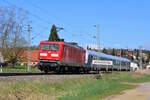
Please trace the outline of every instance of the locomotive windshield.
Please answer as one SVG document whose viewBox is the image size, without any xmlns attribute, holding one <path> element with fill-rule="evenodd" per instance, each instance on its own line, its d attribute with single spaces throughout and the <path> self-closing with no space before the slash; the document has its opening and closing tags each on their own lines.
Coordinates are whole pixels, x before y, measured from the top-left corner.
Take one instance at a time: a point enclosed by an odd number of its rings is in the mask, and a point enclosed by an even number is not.
<svg viewBox="0 0 150 100">
<path fill-rule="evenodd" d="M 41 50 L 55 50 L 55 51 L 59 50 L 59 44 L 42 44 L 41 46 Z"/>
</svg>

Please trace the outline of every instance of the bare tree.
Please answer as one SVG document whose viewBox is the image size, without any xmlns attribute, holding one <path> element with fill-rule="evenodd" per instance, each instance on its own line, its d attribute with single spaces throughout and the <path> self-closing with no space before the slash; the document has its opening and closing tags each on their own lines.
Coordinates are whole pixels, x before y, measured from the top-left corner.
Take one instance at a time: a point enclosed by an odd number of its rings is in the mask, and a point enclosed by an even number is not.
<svg viewBox="0 0 150 100">
<path fill-rule="evenodd" d="M 19 9 L 5 7 L 1 7 L 0 10 L 0 35 L 1 43 L 0 41 L 1 45 L 0 43 L 1 50 L 3 54 L 5 59 L 6 59 L 13 65 L 19 60 L 18 55 L 20 51 L 21 53 L 23 49 L 26 45 L 26 36 L 24 34 L 25 26 L 27 21 L 25 16 L 25 12 L 23 10 Z"/>
</svg>

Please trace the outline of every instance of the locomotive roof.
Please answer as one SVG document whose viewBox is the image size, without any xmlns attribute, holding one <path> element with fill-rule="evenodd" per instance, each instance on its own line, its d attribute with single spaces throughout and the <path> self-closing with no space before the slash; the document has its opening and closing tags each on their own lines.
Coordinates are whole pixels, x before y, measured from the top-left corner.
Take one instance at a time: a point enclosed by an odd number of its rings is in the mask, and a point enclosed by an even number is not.
<svg viewBox="0 0 150 100">
<path fill-rule="evenodd" d="M 78 48 L 84 49 L 84 48 L 80 46 L 76 43 L 72 42 L 63 42 L 65 43 Z"/>
<path fill-rule="evenodd" d="M 70 42 L 58 41 L 40 41 L 40 43 L 64 43 L 71 46 L 82 49 L 84 49 L 84 48 L 80 46 L 76 43 L 74 42 Z"/>
<path fill-rule="evenodd" d="M 86 50 L 87 53 L 92 55 L 100 57 L 109 59 L 114 60 L 116 60 L 124 62 L 130 62 L 130 60 L 126 58 L 119 57 L 110 55 L 103 53 L 93 51 L 89 50 Z"/>
<path fill-rule="evenodd" d="M 40 43 L 65 43 L 62 41 L 40 41 Z"/>
</svg>

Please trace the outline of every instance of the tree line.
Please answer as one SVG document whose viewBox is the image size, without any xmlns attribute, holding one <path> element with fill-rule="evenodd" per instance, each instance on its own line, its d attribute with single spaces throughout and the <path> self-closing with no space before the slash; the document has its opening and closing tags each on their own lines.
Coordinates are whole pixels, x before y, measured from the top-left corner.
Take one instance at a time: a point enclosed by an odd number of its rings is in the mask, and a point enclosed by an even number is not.
<svg viewBox="0 0 150 100">
<path fill-rule="evenodd" d="M 130 50 L 126 49 L 116 49 L 114 48 L 110 49 L 104 48 L 100 51 L 103 53 L 115 56 L 123 57 L 129 59 L 134 62 L 137 62 L 137 64 L 140 60 L 140 54 L 141 54 L 139 49 Z M 142 57 L 142 61 L 144 64 L 148 64 L 150 61 L 150 51 L 148 50 L 142 50 L 142 55 L 146 55 Z M 96 49 L 90 48 L 88 45 L 87 48 L 88 50 L 92 50 L 98 52 L 100 52 Z"/>
<path fill-rule="evenodd" d="M 116 56 L 118 56 L 117 52 L 119 52 L 119 56 L 127 58 L 133 61 L 139 61 L 140 59 L 140 50 L 138 49 L 131 50 L 125 49 L 118 49 L 112 48 L 114 49 L 108 49 L 104 48 L 102 51 L 103 53 L 110 54 Z M 145 57 L 142 57 L 142 62 L 145 63 L 149 63 L 150 61 L 150 51 L 146 50 L 142 50 L 142 55 L 145 54 Z M 128 53 L 132 54 L 129 56 Z"/>
</svg>

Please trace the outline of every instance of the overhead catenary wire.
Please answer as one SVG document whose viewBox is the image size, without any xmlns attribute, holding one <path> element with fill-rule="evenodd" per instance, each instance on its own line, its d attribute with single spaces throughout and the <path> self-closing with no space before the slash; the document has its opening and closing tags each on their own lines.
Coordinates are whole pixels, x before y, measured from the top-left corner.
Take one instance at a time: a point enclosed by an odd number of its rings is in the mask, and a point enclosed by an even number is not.
<svg viewBox="0 0 150 100">
<path fill-rule="evenodd" d="M 2 1 L 9 5 L 14 7 L 15 8 L 21 9 L 27 13 L 28 14 L 32 16 L 42 22 L 49 24 L 53 24 L 51 21 L 51 23 L 48 21 L 42 18 L 41 18 L 38 16 L 34 14 L 23 8 L 17 6 L 11 3 L 6 0 L 4 0 Z"/>
<path fill-rule="evenodd" d="M 10 5 L 16 8 L 24 10 L 25 12 L 35 18 L 39 21 L 43 23 L 45 23 L 49 25 L 52 25 L 53 23 L 48 21 L 48 20 L 42 18 L 38 16 L 37 15 L 30 12 L 26 10 L 11 3 L 6 0 L 2 0 L 7 4 Z M 70 40 L 70 37 L 73 37 L 71 36 L 76 37 L 80 37 L 83 35 L 79 34 L 74 34 L 67 29 L 65 27 L 63 31 L 67 32 L 68 34 L 64 36 L 67 36 L 67 38 L 69 34 L 69 38 Z M 33 7 L 36 6 L 34 7 L 39 9 L 40 11 L 41 9 L 45 11 L 43 12 L 47 12 L 47 11 L 43 9 L 38 6 L 34 5 L 34 6 L 32 4 Z M 61 19 L 55 16 L 53 16 L 54 18 L 64 23 L 65 22 Z M 41 33 L 38 33 L 38 34 L 32 37 L 32 38 L 36 38 L 36 37 L 40 36 Z M 68 27 L 73 26 L 70 24 L 65 25 Z M 93 36 L 89 34 L 85 34 L 88 35 L 93 38 Z M 74 38 L 72 41 L 76 42 L 75 41 Z M 48 27 L 47 26 L 47 28 L 48 28 Z M 79 39 L 80 38 L 78 38 L 78 39 Z"/>
<path fill-rule="evenodd" d="M 49 27 L 52 23 L 44 19 L 43 19 L 35 14 L 32 13 L 22 8 L 15 5 L 11 3 L 6 0 L 3 0 L 3 2 L 15 8 L 20 9 L 22 10 L 36 19 L 41 22 L 45 24 L 48 24 Z M 45 28 L 45 27 L 41 26 L 41 27 Z M 47 28 L 48 30 L 48 27 L 46 27 Z M 36 36 L 37 37 L 39 34 Z M 35 36 L 34 35 L 34 37 L 35 37 Z"/>
<path fill-rule="evenodd" d="M 31 2 L 29 3 L 28 4 L 37 9 L 43 12 L 44 10 L 44 13 L 49 14 L 49 15 L 57 20 L 59 20 L 61 22 L 66 24 L 65 27 L 67 24 L 67 27 L 73 26 L 69 23 L 67 23 L 62 19 L 54 15 L 52 15 L 48 12 L 50 11 L 47 11 L 47 10 L 36 5 Z M 64 24 L 63 23 L 63 25 L 64 25 Z"/>
<path fill-rule="evenodd" d="M 28 4 L 37 9 L 43 12 L 43 10 L 45 14 L 49 14 L 49 15 L 57 20 L 61 21 L 59 22 L 65 23 L 65 21 L 60 18 L 57 17 L 53 15 L 50 15 L 49 11 L 46 10 L 34 4 L 33 5 L 31 1 L 29 4 L 28 2 Z M 67 35 L 69 35 L 69 40 L 70 38 L 70 37 L 75 36 L 73 37 L 78 37 L 82 35 L 78 34 L 80 35 L 74 34 L 72 32 L 68 31 L 69 30 L 65 28 L 68 27 L 73 26 L 69 23 L 70 24 L 66 23 L 66 25 L 64 24 L 62 25 L 67 26 L 62 30 L 68 33 Z M 66 36 L 66 35 L 65 34 L 65 36 Z M 75 40 L 74 39 L 74 41 L 75 41 Z"/>
<path fill-rule="evenodd" d="M 35 8 L 43 12 L 44 11 L 44 13 L 46 13 L 46 14 L 50 14 L 49 11 L 47 11 L 46 9 L 42 8 L 34 4 L 32 2 L 28 3 L 30 5 Z M 62 24 L 67 27 L 71 27 L 72 26 L 70 23 L 66 23 L 62 18 L 57 17 L 53 15 L 49 15 L 57 20 L 59 20 L 60 22 L 65 23 L 65 24 Z M 74 34 L 72 32 L 68 31 L 68 29 L 65 28 L 65 30 L 63 31 L 68 32 L 70 36 L 76 36 L 76 37 L 79 37 L 82 36 L 81 34 Z M 91 37 L 93 37 L 91 36 Z M 66 25 L 65 25 L 66 24 Z M 89 35 L 89 34 L 88 34 Z"/>
<path fill-rule="evenodd" d="M 15 5 L 11 3 L 6 0 L 2 0 L 7 4 L 10 5 L 16 8 L 24 10 L 26 13 L 37 19 L 39 19 L 37 20 L 47 24 L 52 25 L 54 23 L 51 23 L 48 21 L 38 16 L 37 15 L 30 12 L 22 8 Z M 70 36 L 76 36 L 67 30 L 65 29 L 64 29 L 64 31 L 68 32 Z M 41 33 L 37 34 L 40 35 L 40 34 Z M 36 37 L 37 37 L 37 36 L 36 35 Z"/>
</svg>

